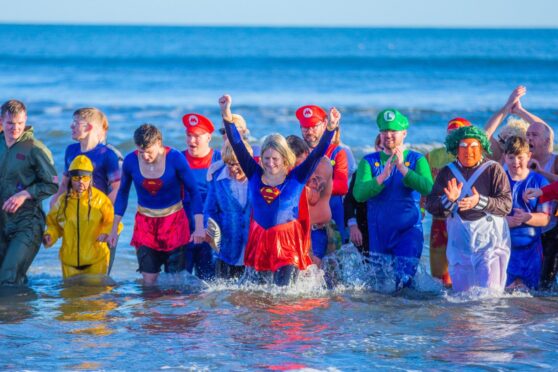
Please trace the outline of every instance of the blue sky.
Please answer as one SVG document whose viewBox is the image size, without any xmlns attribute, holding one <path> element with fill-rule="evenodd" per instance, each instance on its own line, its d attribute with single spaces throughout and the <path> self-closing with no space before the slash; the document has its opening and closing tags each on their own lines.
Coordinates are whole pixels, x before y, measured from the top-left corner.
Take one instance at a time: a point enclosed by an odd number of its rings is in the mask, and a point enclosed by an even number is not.
<svg viewBox="0 0 558 372">
<path fill-rule="evenodd" d="M 0 12 L 0 23 L 126 24 L 187 25 L 322 26 L 424 27 L 558 27 L 558 0 L 552 0 L 386 0 L 382 1 L 370 0 L 228 0 L 61 0 L 20 0 L 10 2 L 10 6 L 3 5 L 4 11 Z"/>
</svg>

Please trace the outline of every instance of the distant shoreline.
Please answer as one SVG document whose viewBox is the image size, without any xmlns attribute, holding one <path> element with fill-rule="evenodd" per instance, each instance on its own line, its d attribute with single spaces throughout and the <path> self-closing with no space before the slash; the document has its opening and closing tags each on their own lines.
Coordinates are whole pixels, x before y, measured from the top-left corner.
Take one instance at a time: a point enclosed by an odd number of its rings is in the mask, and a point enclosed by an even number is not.
<svg viewBox="0 0 558 372">
<path fill-rule="evenodd" d="M 442 26 L 389 26 L 345 25 L 328 26 L 318 25 L 252 25 L 230 24 L 159 24 L 155 23 L 151 24 L 143 23 L 82 23 L 78 24 L 72 23 L 50 22 L 41 23 L 29 22 L 12 22 L 8 23 L 0 22 L 0 27 L 18 26 L 39 27 L 87 27 L 110 28 L 116 27 L 127 28 L 168 28 L 217 29 L 268 29 L 273 30 L 282 29 L 321 30 L 330 30 L 334 29 L 345 30 L 399 30 L 403 31 L 410 30 L 419 30 L 430 31 L 441 30 L 466 31 L 558 31 L 558 27 L 553 27 L 548 25 L 519 27 L 513 26 L 481 27 L 473 26 L 469 27 L 465 26 L 454 26 L 450 25 Z"/>
</svg>

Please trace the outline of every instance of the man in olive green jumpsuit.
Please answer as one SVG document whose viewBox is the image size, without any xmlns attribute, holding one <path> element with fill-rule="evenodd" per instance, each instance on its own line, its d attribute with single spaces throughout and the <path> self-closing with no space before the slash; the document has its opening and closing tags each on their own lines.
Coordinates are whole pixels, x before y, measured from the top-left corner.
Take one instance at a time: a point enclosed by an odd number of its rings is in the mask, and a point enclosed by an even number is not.
<svg viewBox="0 0 558 372">
<path fill-rule="evenodd" d="M 32 128 L 26 126 L 27 115 L 24 104 L 15 100 L 9 100 L 1 106 L 1 117 L 4 130 L 0 135 L 0 285 L 18 285 L 26 282 L 26 273 L 38 251 L 40 245 L 45 224 L 45 217 L 41 206 L 42 200 L 55 193 L 58 187 L 57 176 L 50 151 L 40 142 L 34 139 Z"/>
</svg>

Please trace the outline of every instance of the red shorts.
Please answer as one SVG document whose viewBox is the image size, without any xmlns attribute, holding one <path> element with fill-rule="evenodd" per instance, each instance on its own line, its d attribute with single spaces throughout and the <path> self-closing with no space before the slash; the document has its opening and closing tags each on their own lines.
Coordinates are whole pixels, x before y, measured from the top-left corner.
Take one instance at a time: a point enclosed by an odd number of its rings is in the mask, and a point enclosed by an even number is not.
<svg viewBox="0 0 558 372">
<path fill-rule="evenodd" d="M 183 208 L 169 215 L 162 217 L 150 217 L 137 212 L 135 218 L 134 230 L 131 245 L 137 248 L 144 246 L 159 251 L 170 251 L 187 244 L 190 238 L 189 223 L 188 219 Z"/>
</svg>

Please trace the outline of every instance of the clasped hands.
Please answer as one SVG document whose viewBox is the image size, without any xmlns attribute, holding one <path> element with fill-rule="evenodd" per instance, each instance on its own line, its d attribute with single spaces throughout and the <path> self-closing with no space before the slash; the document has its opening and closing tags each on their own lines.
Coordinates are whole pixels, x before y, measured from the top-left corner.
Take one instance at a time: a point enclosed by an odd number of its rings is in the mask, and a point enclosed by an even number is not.
<svg viewBox="0 0 558 372">
<path fill-rule="evenodd" d="M 456 179 L 452 178 L 451 180 L 447 182 L 447 187 L 444 188 L 444 192 L 447 198 L 451 203 L 456 202 L 461 194 L 463 186 L 463 183 L 458 183 Z M 480 196 L 475 187 L 473 186 L 471 190 L 473 194 L 472 196 L 462 198 L 458 203 L 459 210 L 464 211 L 472 209 L 479 203 Z"/>
</svg>

